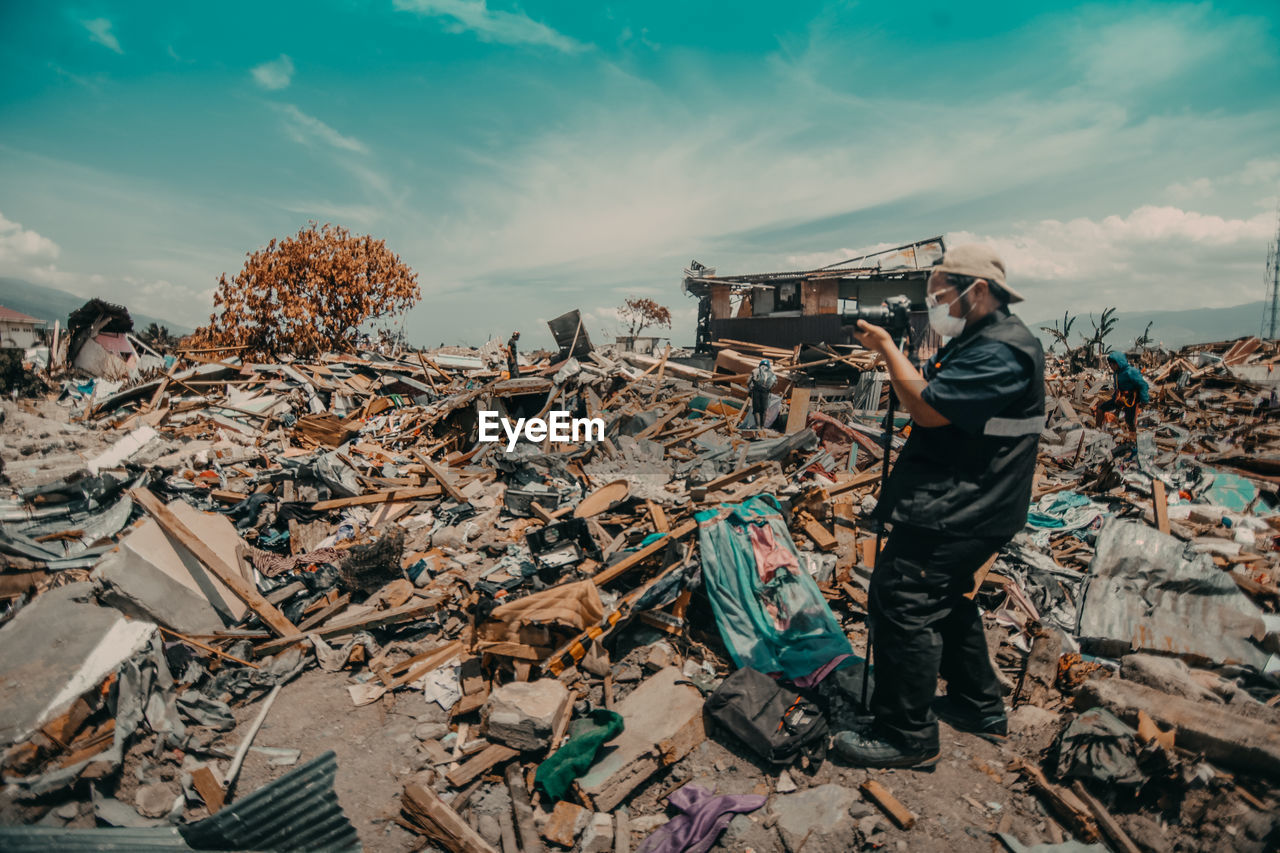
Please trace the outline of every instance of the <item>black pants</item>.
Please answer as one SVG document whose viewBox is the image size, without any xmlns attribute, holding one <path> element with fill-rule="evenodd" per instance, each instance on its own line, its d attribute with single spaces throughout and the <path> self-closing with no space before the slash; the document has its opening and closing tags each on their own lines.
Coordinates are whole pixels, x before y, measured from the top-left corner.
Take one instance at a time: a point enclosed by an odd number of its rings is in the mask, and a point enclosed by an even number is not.
<svg viewBox="0 0 1280 853">
<path fill-rule="evenodd" d="M 1104 422 L 1106 412 L 1122 412 L 1127 426 L 1132 431 L 1136 431 L 1136 419 L 1138 411 L 1138 406 L 1136 402 L 1131 406 L 1115 399 L 1109 399 L 1098 405 L 1095 426 L 1101 428 Z"/>
<path fill-rule="evenodd" d="M 752 388 L 750 394 L 753 414 L 756 428 L 763 429 L 765 425 L 765 419 L 769 405 L 770 393 L 769 389 L 762 389 Z"/>
<path fill-rule="evenodd" d="M 895 524 L 870 580 L 869 608 L 875 682 L 871 705 L 878 729 L 908 749 L 935 750 L 939 747 L 938 725 L 930 707 L 935 694 L 939 673 L 947 682 L 947 695 L 960 710 L 977 715 L 1003 713 L 1002 695 L 989 656 L 978 608 L 966 595 L 973 587 L 975 573 L 1009 538 L 957 538 L 924 529 Z"/>
</svg>

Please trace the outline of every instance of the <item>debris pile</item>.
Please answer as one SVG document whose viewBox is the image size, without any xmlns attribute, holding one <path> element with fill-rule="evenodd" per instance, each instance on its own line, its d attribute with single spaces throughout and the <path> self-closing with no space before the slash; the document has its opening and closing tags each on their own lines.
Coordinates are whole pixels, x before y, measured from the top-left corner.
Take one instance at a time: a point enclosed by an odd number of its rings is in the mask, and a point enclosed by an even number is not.
<svg viewBox="0 0 1280 853">
<path fill-rule="evenodd" d="M 1035 500 L 1026 529 L 974 578 L 994 658 L 1007 692 L 1013 736 L 1003 747 L 954 733 L 936 775 L 845 768 L 825 758 L 826 734 L 860 721 L 868 582 L 878 537 L 870 519 L 883 469 L 885 381 L 867 352 L 722 343 L 711 371 L 672 357 L 594 349 L 574 313 L 552 322 L 561 352 L 530 358 L 510 377 L 500 348 L 343 354 L 265 364 L 243 363 L 233 350 L 182 351 L 159 370 L 103 389 L 63 375 L 59 393 L 4 404 L 3 460 L 11 491 L 0 503 L 0 692 L 3 783 L 0 847 L 48 850 L 89 832 L 98 846 L 221 849 L 350 848 L 533 851 L 727 850 L 986 849 L 1078 840 L 1117 850 L 1274 850 L 1280 831 L 1274 812 L 1280 768 L 1280 514 L 1280 424 L 1274 402 L 1276 346 L 1253 339 L 1140 358 L 1153 389 L 1134 438 L 1085 414 L 1107 393 L 1108 373 L 1052 360 Z M 604 422 L 603 438 L 479 441 L 483 411 L 515 422 L 555 411 Z M 779 374 L 767 429 L 747 429 L 746 377 L 763 356 Z M 72 339 L 102 342 L 120 316 L 106 304 L 71 329 Z M 751 722 L 778 706 L 776 732 Z M 896 453 L 908 424 L 897 422 L 887 443 Z"/>
</svg>

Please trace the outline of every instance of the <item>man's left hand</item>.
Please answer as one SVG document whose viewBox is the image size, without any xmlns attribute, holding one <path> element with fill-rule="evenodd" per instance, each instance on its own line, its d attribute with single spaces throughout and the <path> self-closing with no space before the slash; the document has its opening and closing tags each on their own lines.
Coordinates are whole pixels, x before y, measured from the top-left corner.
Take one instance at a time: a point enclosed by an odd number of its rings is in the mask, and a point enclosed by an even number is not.
<svg viewBox="0 0 1280 853">
<path fill-rule="evenodd" d="M 896 344 L 888 331 L 883 327 L 871 324 L 864 320 L 859 320 L 853 331 L 854 338 L 865 348 L 883 355 L 896 348 Z"/>
</svg>

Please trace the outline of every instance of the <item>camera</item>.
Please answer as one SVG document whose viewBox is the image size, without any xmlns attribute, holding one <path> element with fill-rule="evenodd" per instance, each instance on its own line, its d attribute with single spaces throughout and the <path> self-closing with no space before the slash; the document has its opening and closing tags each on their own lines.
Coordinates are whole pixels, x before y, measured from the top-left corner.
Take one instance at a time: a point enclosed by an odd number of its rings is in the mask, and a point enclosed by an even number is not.
<svg viewBox="0 0 1280 853">
<path fill-rule="evenodd" d="M 910 299 L 904 295 L 897 295 L 886 299 L 881 306 L 861 308 L 852 313 L 842 315 L 842 321 L 847 325 L 854 325 L 860 320 L 883 327 L 895 337 L 899 337 L 909 331 L 911 308 Z"/>
</svg>

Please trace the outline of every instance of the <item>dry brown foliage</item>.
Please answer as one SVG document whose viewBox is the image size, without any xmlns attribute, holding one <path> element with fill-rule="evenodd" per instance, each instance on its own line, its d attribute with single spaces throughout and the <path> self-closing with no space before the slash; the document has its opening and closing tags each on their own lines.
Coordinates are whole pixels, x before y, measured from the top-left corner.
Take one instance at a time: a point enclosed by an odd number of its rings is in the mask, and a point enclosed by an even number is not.
<svg viewBox="0 0 1280 853">
<path fill-rule="evenodd" d="M 248 347 L 241 354 L 247 357 L 269 357 L 287 353 L 306 358 L 327 351 L 352 351 L 365 321 L 405 311 L 421 299 L 416 273 L 381 241 L 368 236 L 353 236 L 346 228 L 326 223 L 323 227 L 312 221 L 295 236 L 271 242 L 264 248 L 248 254 L 244 267 L 232 280 L 222 273 L 209 325 L 199 328 L 193 337 L 200 346 Z"/>
<path fill-rule="evenodd" d="M 629 324 L 627 335 L 637 335 L 646 328 L 650 326 L 663 327 L 670 327 L 672 320 L 670 310 L 649 298 L 631 298 L 626 300 L 618 311 L 619 318 Z"/>
</svg>

